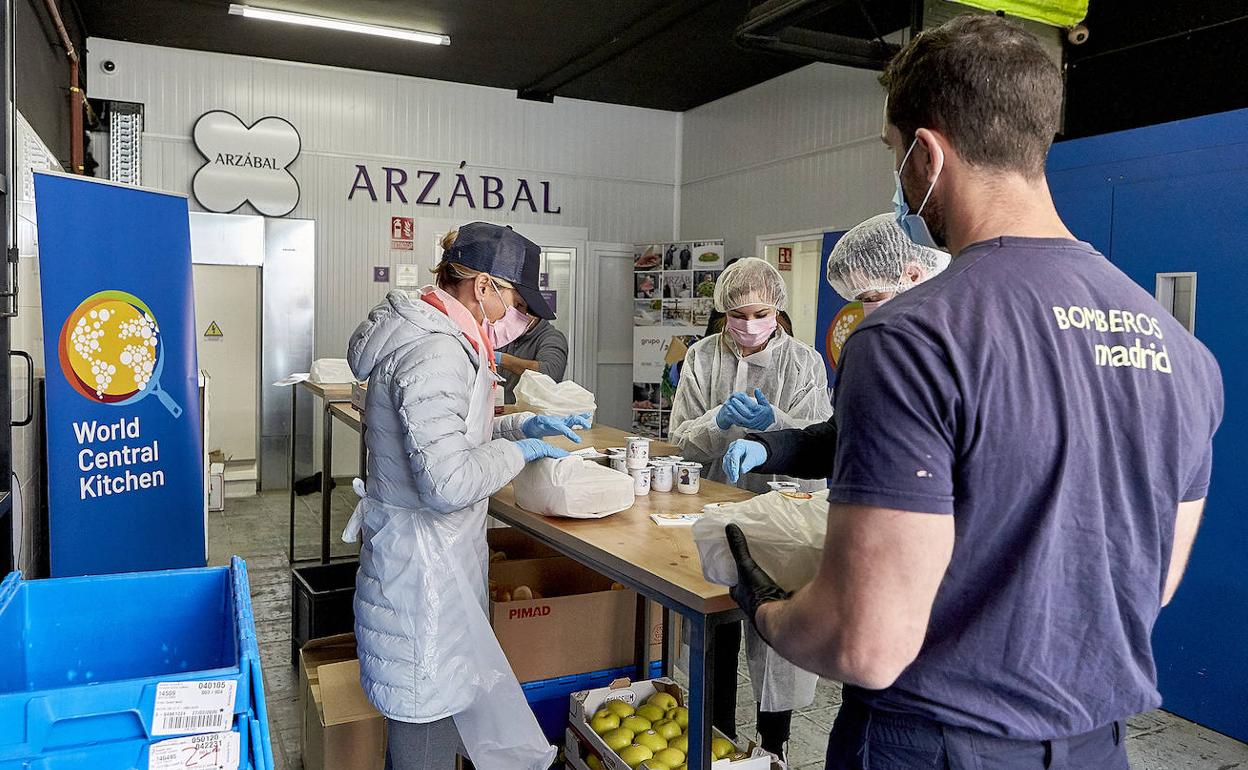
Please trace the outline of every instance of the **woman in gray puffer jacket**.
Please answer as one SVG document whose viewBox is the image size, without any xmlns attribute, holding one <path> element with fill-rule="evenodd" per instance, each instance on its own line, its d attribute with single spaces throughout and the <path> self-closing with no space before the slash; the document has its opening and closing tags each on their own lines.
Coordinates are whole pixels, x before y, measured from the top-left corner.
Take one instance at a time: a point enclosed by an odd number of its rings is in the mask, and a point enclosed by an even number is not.
<svg viewBox="0 0 1248 770">
<path fill-rule="evenodd" d="M 355 602 L 357 643 L 364 691 L 388 722 L 387 768 L 450 769 L 461 742 L 479 770 L 546 769 L 555 753 L 545 741 L 488 623 L 486 585 L 488 554 L 485 537 L 488 498 L 512 480 L 528 461 L 567 454 L 538 437 L 563 434 L 579 441 L 570 428 L 589 425 L 579 416 L 563 420 L 524 413 L 495 418 L 493 390 L 497 386 L 493 350 L 527 327 L 527 317 L 513 318 L 518 296 L 536 315 L 551 314 L 536 287 L 540 248 L 508 228 L 474 222 L 447 236 L 437 283 L 412 296 L 392 291 L 352 336 L 347 356 L 356 377 L 369 380 L 365 417 L 369 482 L 343 538 L 351 541 L 363 534 Z"/>
</svg>

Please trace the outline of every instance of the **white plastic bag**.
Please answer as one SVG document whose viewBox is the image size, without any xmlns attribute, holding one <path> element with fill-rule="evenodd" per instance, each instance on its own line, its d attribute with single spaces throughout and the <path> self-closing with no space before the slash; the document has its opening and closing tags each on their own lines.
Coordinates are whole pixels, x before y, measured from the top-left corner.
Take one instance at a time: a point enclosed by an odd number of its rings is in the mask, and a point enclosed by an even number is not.
<svg viewBox="0 0 1248 770">
<path fill-rule="evenodd" d="M 727 545 L 724 526 L 733 522 L 742 529 L 754 559 L 784 590 L 795 591 L 813 579 L 821 560 L 826 533 L 828 508 L 827 490 L 815 493 L 793 492 L 771 492 L 740 503 L 726 504 L 706 513 L 692 528 L 706 580 L 729 587 L 737 583 L 736 564 Z M 747 660 L 756 699 L 763 711 L 782 711 L 802 709 L 813 703 L 818 680 L 817 675 L 802 669 L 783 658 L 747 626 L 746 642 Z"/>
<path fill-rule="evenodd" d="M 630 476 L 575 456 L 556 459 L 544 459 L 528 464 L 513 482 L 517 505 L 524 509 L 545 515 L 573 518 L 601 518 L 631 507 L 634 502 L 634 484 Z"/>
<path fill-rule="evenodd" d="M 309 378 L 311 382 L 318 384 L 347 384 L 356 382 L 354 375 L 346 359 L 328 358 L 313 360 Z"/>
<path fill-rule="evenodd" d="M 754 559 L 784 590 L 795 591 L 813 579 L 821 560 L 826 533 L 828 508 L 827 490 L 814 493 L 792 492 L 772 492 L 738 503 L 727 504 L 707 513 L 693 525 L 692 531 L 699 553 L 705 578 L 712 583 L 733 587 L 737 581 L 736 565 L 728 548 L 724 527 L 733 522 L 742 529 Z"/>
<path fill-rule="evenodd" d="M 589 413 L 592 417 L 596 409 L 595 395 L 573 381 L 556 382 L 549 376 L 533 370 L 523 372 L 514 389 L 516 406 L 520 409 L 543 415 L 563 417 L 576 414 Z"/>
</svg>

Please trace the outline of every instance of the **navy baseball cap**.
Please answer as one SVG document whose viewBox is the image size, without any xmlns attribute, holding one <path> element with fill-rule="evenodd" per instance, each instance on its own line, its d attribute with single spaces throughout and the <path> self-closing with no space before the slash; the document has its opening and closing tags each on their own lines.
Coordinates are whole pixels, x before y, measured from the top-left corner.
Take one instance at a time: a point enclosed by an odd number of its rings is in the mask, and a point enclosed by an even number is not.
<svg viewBox="0 0 1248 770">
<path fill-rule="evenodd" d="M 511 283 L 527 304 L 529 312 L 538 317 L 549 320 L 555 316 L 539 290 L 540 255 L 542 251 L 538 245 L 506 226 L 501 226 L 484 222 L 472 222 L 459 228 L 457 237 L 451 247 L 443 252 L 443 259 L 505 280 Z"/>
</svg>

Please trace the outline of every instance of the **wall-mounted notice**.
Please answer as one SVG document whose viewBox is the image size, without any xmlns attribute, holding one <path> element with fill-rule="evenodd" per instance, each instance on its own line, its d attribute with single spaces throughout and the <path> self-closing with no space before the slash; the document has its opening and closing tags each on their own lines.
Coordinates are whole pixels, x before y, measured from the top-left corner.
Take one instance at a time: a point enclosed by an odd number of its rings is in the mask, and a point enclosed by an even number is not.
<svg viewBox="0 0 1248 770">
<path fill-rule="evenodd" d="M 34 179 L 41 271 L 58 279 L 42 281 L 42 312 L 47 354 L 47 426 L 51 573 L 55 577 L 201 566 L 205 564 L 202 463 L 188 209 L 187 198 L 74 177 L 37 172 Z"/>
<path fill-rule="evenodd" d="M 390 232 L 391 250 L 413 251 L 414 247 L 414 219 L 410 217 L 396 217 L 391 217 L 391 228 Z"/>
<path fill-rule="evenodd" d="M 633 288 L 634 314 L 633 433 L 666 438 L 670 429 L 670 412 L 686 349 L 704 335 L 713 309 L 714 284 L 725 263 L 723 240 L 639 244 L 634 247 L 634 275 Z"/>
</svg>

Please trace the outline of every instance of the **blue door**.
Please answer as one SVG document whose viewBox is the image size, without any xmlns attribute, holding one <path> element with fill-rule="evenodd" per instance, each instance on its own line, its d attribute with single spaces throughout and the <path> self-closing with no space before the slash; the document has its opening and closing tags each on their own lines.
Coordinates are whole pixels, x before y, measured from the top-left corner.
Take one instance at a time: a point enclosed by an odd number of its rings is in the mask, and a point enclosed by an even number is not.
<svg viewBox="0 0 1248 770">
<path fill-rule="evenodd" d="M 1163 610 L 1153 636 L 1164 708 L 1241 740 L 1248 740 L 1248 467 L 1248 279 L 1248 110 L 1066 143 L 1055 148 L 1050 166 L 1056 202 L 1072 230 L 1104 251 L 1112 261 L 1151 293 L 1155 288 L 1157 272 L 1195 272 L 1197 276 L 1195 335 L 1214 352 L 1222 370 L 1226 400 L 1225 419 L 1215 439 L 1213 477 L 1204 518 L 1183 583 L 1171 605 Z"/>
</svg>

